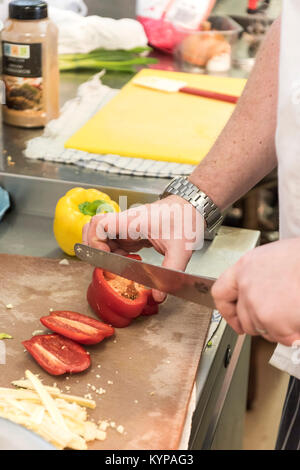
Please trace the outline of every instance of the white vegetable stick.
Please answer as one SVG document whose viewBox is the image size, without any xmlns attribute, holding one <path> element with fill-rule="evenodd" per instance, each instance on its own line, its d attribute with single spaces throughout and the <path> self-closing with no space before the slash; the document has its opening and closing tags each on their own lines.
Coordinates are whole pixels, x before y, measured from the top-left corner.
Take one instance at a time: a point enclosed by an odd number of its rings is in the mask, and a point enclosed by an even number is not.
<svg viewBox="0 0 300 470">
<path fill-rule="evenodd" d="M 65 431 L 64 432 L 67 437 L 69 434 L 69 441 L 71 441 L 73 437 L 64 420 L 53 399 L 49 393 L 45 389 L 43 385 L 37 377 L 28 370 L 26 370 L 25 374 L 28 379 L 32 384 L 39 396 L 46 409 L 52 418 L 54 422 L 57 426 L 61 428 L 61 431 Z"/>
<path fill-rule="evenodd" d="M 73 402 L 85 407 L 92 409 L 96 408 L 96 404 L 94 400 L 87 399 L 82 397 L 66 394 L 61 393 L 59 389 L 55 387 L 51 387 L 45 386 L 44 387 L 51 395 L 53 397 L 61 398 L 69 402 L 73 403 Z M 21 388 L 27 389 L 34 390 L 34 388 L 30 381 L 24 380 L 26 381 L 16 381 L 12 382 L 12 384 Z M 1 395 L 1 387 L 0 389 L 0 397 Z M 4 390 L 12 390 L 8 388 Z"/>
<path fill-rule="evenodd" d="M 34 388 L 30 381 L 28 380 L 19 380 L 17 381 L 13 381 L 12 384 L 17 387 L 20 388 L 34 390 Z M 46 386 L 43 387 L 51 394 L 54 393 L 61 393 L 60 389 L 56 387 Z"/>
<path fill-rule="evenodd" d="M 0 388 L 0 399 L 12 397 L 16 399 L 23 400 L 29 400 L 36 401 L 40 403 L 41 401 L 39 395 L 32 391 L 26 390 L 17 390 L 6 388 Z"/>
<path fill-rule="evenodd" d="M 46 426 L 42 424 L 38 426 L 33 422 L 30 418 L 23 415 L 14 415 L 13 410 L 9 410 L 5 413 L 0 413 L 0 416 L 16 423 L 24 426 L 29 429 L 34 431 L 38 434 L 45 438 L 49 442 L 50 442 L 58 448 L 62 449 L 66 447 L 68 441 L 63 440 L 59 429 L 57 426 L 53 429 L 53 422 L 49 421 Z"/>
<path fill-rule="evenodd" d="M 38 378 L 29 371 L 26 371 L 27 380 L 15 381 L 14 385 L 20 387 L 21 385 L 24 389 L 15 390 L 8 388 L 0 388 L 0 416 L 9 419 L 34 431 L 60 449 L 66 448 L 72 448 L 78 450 L 86 450 L 87 446 L 86 441 L 103 440 L 106 438 L 106 433 L 99 429 L 95 423 L 88 420 L 86 407 L 95 408 L 96 404 L 93 400 L 88 400 L 81 397 L 66 395 L 62 394 L 57 387 L 50 387 L 44 386 Z"/>
<path fill-rule="evenodd" d="M 94 400 L 82 398 L 82 397 L 59 393 L 59 394 L 54 393 L 54 394 L 51 395 L 54 397 L 61 398 L 67 401 L 72 403 L 76 403 L 87 408 L 93 409 L 96 408 L 96 403 Z"/>
<path fill-rule="evenodd" d="M 45 408 L 42 406 L 37 405 L 35 409 L 32 414 L 32 420 L 38 425 L 42 423 L 45 413 Z"/>
</svg>

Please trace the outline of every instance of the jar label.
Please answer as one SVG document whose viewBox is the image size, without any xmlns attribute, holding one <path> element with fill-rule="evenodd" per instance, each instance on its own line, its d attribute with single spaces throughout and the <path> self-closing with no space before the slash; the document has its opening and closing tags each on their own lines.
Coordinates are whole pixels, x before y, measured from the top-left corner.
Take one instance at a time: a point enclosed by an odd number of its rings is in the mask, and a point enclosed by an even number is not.
<svg viewBox="0 0 300 470">
<path fill-rule="evenodd" d="M 3 65 L 3 74 L 19 77 L 30 77 L 34 78 L 42 76 L 42 43 L 27 44 L 11 43 L 13 42 L 2 41 Z"/>
<path fill-rule="evenodd" d="M 6 106 L 9 108 L 22 111 L 26 110 L 41 111 L 43 107 L 43 89 L 42 66 L 42 43 L 26 44 L 22 44 L 2 41 L 3 67 L 3 79 L 5 84 L 6 96 Z"/>
</svg>

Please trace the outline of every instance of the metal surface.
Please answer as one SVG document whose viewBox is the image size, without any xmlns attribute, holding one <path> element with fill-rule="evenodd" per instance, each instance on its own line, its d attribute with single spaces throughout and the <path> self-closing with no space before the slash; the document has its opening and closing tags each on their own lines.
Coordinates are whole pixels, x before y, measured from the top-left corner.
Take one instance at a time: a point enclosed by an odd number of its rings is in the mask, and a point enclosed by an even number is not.
<svg viewBox="0 0 300 470">
<path fill-rule="evenodd" d="M 93 265 L 150 288 L 156 289 L 183 299 L 206 306 L 210 308 L 216 308 L 210 292 L 211 288 L 215 281 L 214 279 L 188 274 L 180 271 L 172 270 L 166 268 L 153 265 L 116 254 L 103 251 L 80 244 L 75 244 L 75 252 L 78 258 Z"/>
<path fill-rule="evenodd" d="M 225 358 L 226 363 L 224 365 L 227 370 L 225 377 L 216 402 L 214 411 L 212 415 L 211 419 L 204 442 L 202 448 L 204 450 L 208 450 L 212 448 L 213 443 L 217 429 L 220 418 L 224 407 L 225 401 L 227 396 L 232 382 L 233 376 L 237 366 L 239 359 L 246 337 L 246 335 L 241 335 L 238 339 L 233 353 L 229 363 L 227 363 L 228 355 L 228 347 L 226 351 Z"/>
<path fill-rule="evenodd" d="M 55 450 L 55 448 L 49 443 L 36 434 L 22 426 L 2 418 L 0 418 L 0 451 L 3 450 Z"/>
<path fill-rule="evenodd" d="M 0 128 L 0 172 L 9 175 L 21 176 L 60 181 L 72 182 L 75 185 L 101 186 L 109 188 L 121 188 L 124 190 L 131 190 L 154 194 L 158 197 L 169 180 L 157 178 L 147 178 L 147 184 L 145 184 L 145 178 L 122 175 L 107 174 L 90 169 L 86 169 L 67 164 L 62 164 L 38 160 L 33 160 L 25 158 L 23 151 L 25 150 L 27 141 L 42 134 L 43 129 L 25 129 L 17 128 L 4 124 Z M 91 74 L 79 73 L 69 73 L 60 75 L 60 104 L 62 105 L 68 100 L 75 97 L 79 85 L 90 78 Z M 117 79 L 120 76 L 117 74 L 110 77 L 105 83 L 113 87 L 121 86 Z M 125 81 L 132 77 L 125 74 Z"/>
</svg>

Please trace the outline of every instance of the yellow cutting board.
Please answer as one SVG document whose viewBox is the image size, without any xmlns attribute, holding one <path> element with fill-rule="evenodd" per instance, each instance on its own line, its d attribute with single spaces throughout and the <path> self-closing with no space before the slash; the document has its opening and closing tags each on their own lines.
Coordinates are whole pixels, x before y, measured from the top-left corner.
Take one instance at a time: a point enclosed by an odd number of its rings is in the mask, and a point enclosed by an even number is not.
<svg viewBox="0 0 300 470">
<path fill-rule="evenodd" d="M 180 93 L 170 93 L 148 89 L 134 85 L 131 80 L 121 91 L 90 120 L 66 142 L 64 146 L 93 153 L 110 154 L 188 164 L 198 164 L 204 157 L 210 149 L 234 110 L 235 105 L 228 103 Z M 144 69 L 137 76 L 157 76 L 181 80 L 186 82 L 188 86 L 235 95 L 240 95 L 245 85 L 245 79 L 229 78 Z"/>
</svg>

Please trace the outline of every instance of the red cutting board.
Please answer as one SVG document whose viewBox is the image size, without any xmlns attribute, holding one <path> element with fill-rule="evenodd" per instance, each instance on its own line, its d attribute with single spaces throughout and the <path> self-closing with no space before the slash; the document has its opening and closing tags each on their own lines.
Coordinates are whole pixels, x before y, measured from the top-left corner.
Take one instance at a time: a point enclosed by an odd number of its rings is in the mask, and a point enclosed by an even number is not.
<svg viewBox="0 0 300 470">
<path fill-rule="evenodd" d="M 116 336 L 88 349 L 91 355 L 92 363 L 91 369 L 83 373 L 67 377 L 52 377 L 41 369 L 24 349 L 20 341 L 31 338 L 33 332 L 41 329 L 45 330 L 39 321 L 40 317 L 48 313 L 50 308 L 57 310 L 71 310 L 94 316 L 86 302 L 86 293 L 92 274 L 92 267 L 78 261 L 71 261 L 69 266 L 59 265 L 59 260 L 8 255 L 0 255 L 0 332 L 10 333 L 14 339 L 5 341 L 7 352 L 6 365 L 0 365 L 0 386 L 9 387 L 12 380 L 23 378 L 26 369 L 39 374 L 45 385 L 56 383 L 66 393 L 66 386 L 71 388 L 69 393 L 81 395 L 91 393 L 97 404 L 96 410 L 89 411 L 89 416 L 97 421 L 101 419 L 109 419 L 125 427 L 125 433 L 121 435 L 112 429 L 108 430 L 107 440 L 103 442 L 97 441 L 90 446 L 91 449 L 146 449 L 161 450 L 178 448 L 185 420 L 188 405 L 199 361 L 210 321 L 211 312 L 206 308 L 171 297 L 161 307 L 159 315 L 137 319 L 130 327 L 116 330 Z M 100 396 L 91 391 L 86 384 L 94 384 L 105 389 L 106 393 Z M 14 305 L 11 310 L 6 308 L 7 303 Z M 108 381 L 114 382 L 109 386 Z"/>
</svg>

